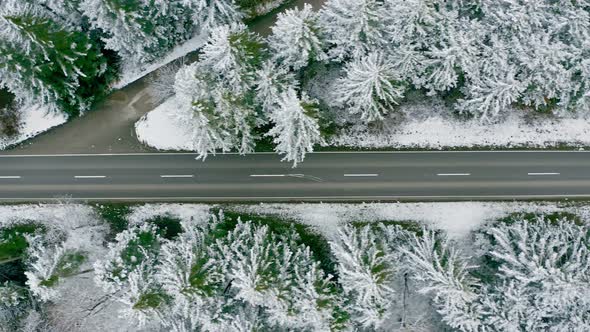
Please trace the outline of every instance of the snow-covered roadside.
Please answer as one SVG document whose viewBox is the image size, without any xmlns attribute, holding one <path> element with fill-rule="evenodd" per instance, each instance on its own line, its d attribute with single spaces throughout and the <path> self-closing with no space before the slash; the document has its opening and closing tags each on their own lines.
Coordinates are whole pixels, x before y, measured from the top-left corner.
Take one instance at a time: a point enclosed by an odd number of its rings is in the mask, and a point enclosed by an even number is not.
<svg viewBox="0 0 590 332">
<path fill-rule="evenodd" d="M 139 141 L 149 146 L 162 150 L 190 150 L 193 148 L 191 144 L 192 140 L 187 129 L 191 126 L 187 124 L 186 128 L 181 128 L 171 115 L 171 113 L 177 110 L 176 98 L 172 97 L 167 100 L 163 103 L 140 119 L 135 125 L 136 134 Z"/>
<path fill-rule="evenodd" d="M 195 50 L 199 49 L 205 43 L 207 38 L 206 34 L 201 34 L 193 37 L 182 44 L 176 46 L 164 57 L 157 61 L 144 66 L 137 66 L 136 64 L 128 63 L 122 63 L 121 76 L 119 80 L 113 86 L 114 89 L 120 89 L 151 73 L 177 59 L 182 57 Z"/>
<path fill-rule="evenodd" d="M 0 150 L 3 150 L 10 146 L 17 144 L 48 130 L 53 127 L 63 124 L 67 121 L 67 116 L 60 112 L 50 112 L 44 107 L 37 105 L 24 106 L 24 107 L 18 111 L 20 115 L 20 120 L 19 133 L 12 137 L 4 137 L 0 136 Z"/>
<path fill-rule="evenodd" d="M 538 117 L 527 121 L 523 112 L 515 110 L 507 111 L 508 115 L 494 123 L 484 123 L 477 119 L 467 120 L 460 119 L 451 115 L 451 110 L 445 108 L 439 103 L 420 103 L 400 106 L 399 112 L 403 114 L 411 113 L 404 121 L 388 117 L 379 128 L 368 129 L 366 125 L 360 124 L 352 126 L 340 132 L 328 142 L 330 146 L 335 146 L 358 148 L 381 148 L 402 149 L 413 148 L 436 149 L 481 147 L 500 148 L 512 148 L 516 147 L 531 148 L 547 148 L 562 145 L 579 147 L 584 146 L 590 146 L 590 121 L 582 118 L 542 118 Z"/>
<path fill-rule="evenodd" d="M 557 211 L 565 211 L 575 213 L 583 217 L 590 217 L 590 206 L 578 205 L 564 207 L 556 202 L 432 202 L 430 203 L 384 203 L 350 204 L 268 204 L 236 206 L 235 209 L 246 213 L 259 214 L 271 214 L 304 223 L 314 227 L 329 239 L 336 234 L 336 230 L 339 225 L 352 222 L 399 221 L 411 221 L 420 223 L 430 228 L 444 230 L 451 238 L 461 238 L 466 236 L 481 225 L 517 212 L 526 212 L 549 213 Z"/>
</svg>

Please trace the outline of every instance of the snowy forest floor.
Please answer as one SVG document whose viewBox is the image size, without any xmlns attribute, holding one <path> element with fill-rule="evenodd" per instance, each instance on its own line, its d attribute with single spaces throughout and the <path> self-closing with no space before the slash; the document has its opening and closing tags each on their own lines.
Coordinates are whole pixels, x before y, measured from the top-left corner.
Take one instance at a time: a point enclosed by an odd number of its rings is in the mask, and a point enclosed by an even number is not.
<svg viewBox="0 0 590 332">
<path fill-rule="evenodd" d="M 441 230 L 456 242 L 467 242 L 473 231 L 482 225 L 518 213 L 571 213 L 586 221 L 590 216 L 590 206 L 588 202 L 449 202 L 445 203 L 295 204 L 219 205 L 184 204 L 159 204 L 131 205 L 119 204 L 94 206 L 75 204 L 0 205 L 0 229 L 20 223 L 39 223 L 64 230 L 72 246 L 78 246 L 88 255 L 88 260 L 82 267 L 83 272 L 66 278 L 56 286 L 60 296 L 45 308 L 58 331 L 137 331 L 133 321 L 127 318 L 117 318 L 121 304 L 94 285 L 92 267 L 94 261 L 104 256 L 107 250 L 105 243 L 113 240 L 115 235 L 131 225 L 138 225 L 159 216 L 180 221 L 205 221 L 211 211 L 221 209 L 232 218 L 239 216 L 243 218 L 260 218 L 275 231 L 288 231 L 290 223 L 310 226 L 312 231 L 304 241 L 328 260 L 332 259 L 327 241 L 335 240 L 339 226 L 352 223 L 391 222 L 413 224 L 417 226 Z M 436 322 L 426 322 L 431 327 L 424 330 L 435 331 Z M 417 299 L 413 306 L 418 308 L 423 300 Z M 140 331 L 156 331 L 147 327 Z"/>
</svg>

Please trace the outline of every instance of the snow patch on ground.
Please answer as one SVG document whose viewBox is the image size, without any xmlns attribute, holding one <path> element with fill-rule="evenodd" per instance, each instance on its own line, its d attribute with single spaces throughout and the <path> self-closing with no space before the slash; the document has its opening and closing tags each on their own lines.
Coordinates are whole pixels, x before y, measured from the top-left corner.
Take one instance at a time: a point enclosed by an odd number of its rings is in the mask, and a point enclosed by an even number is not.
<svg viewBox="0 0 590 332">
<path fill-rule="evenodd" d="M 590 146 L 590 121 L 582 118 L 537 118 L 526 120 L 524 111 L 514 110 L 507 111 L 506 116 L 494 123 L 486 123 L 477 119 L 465 120 L 452 116 L 451 111 L 438 103 L 403 104 L 396 112 L 410 115 L 401 120 L 393 116 L 386 118 L 381 126 L 372 128 L 360 123 L 344 130 L 330 140 L 328 145 L 361 148 L 392 148 L 396 149 L 411 148 L 442 149 L 448 148 L 495 147 L 499 148 L 508 147 L 533 147 L 537 148 L 554 147 L 564 144 L 571 146 Z"/>
<path fill-rule="evenodd" d="M 193 37 L 182 44 L 176 46 L 165 56 L 158 61 L 148 64 L 138 66 L 137 64 L 131 63 L 122 63 L 121 78 L 113 86 L 114 89 L 120 89 L 128 85 L 175 60 L 184 56 L 191 52 L 201 48 L 205 43 L 207 38 L 207 34 L 200 34 Z"/>
<path fill-rule="evenodd" d="M 172 97 L 147 114 L 135 124 L 136 135 L 139 141 L 149 146 L 162 150 L 191 150 L 192 148 L 190 133 L 187 129 L 189 129 L 189 125 L 182 127 L 173 119 L 172 113 L 178 111 L 179 107 L 176 102 L 176 98 Z"/>
<path fill-rule="evenodd" d="M 29 105 L 21 108 L 18 112 L 20 115 L 20 126 L 18 135 L 11 137 L 4 137 L 0 136 L 0 150 L 3 150 L 10 146 L 17 144 L 48 130 L 53 127 L 63 124 L 67 121 L 67 117 L 65 114 L 58 112 L 51 112 L 45 107 L 38 105 Z"/>
<path fill-rule="evenodd" d="M 131 225 L 135 225 L 140 224 L 153 217 L 166 215 L 173 216 L 183 221 L 199 223 L 205 222 L 209 219 L 209 215 L 212 205 L 196 204 L 145 204 L 147 205 L 137 206 L 133 208 L 131 213 L 127 217 L 127 219 Z"/>
<path fill-rule="evenodd" d="M 336 233 L 339 224 L 354 222 L 397 221 L 416 221 L 430 228 L 445 230 L 451 238 L 461 238 L 466 236 L 481 225 L 516 212 L 533 212 L 546 213 L 563 210 L 574 212 L 589 213 L 581 210 L 590 210 L 588 207 L 563 208 L 555 203 L 497 202 L 435 202 L 431 203 L 374 203 L 352 204 L 312 204 L 266 204 L 238 206 L 238 210 L 248 213 L 259 214 L 272 214 L 307 224 L 315 228 L 329 239 Z"/>
</svg>

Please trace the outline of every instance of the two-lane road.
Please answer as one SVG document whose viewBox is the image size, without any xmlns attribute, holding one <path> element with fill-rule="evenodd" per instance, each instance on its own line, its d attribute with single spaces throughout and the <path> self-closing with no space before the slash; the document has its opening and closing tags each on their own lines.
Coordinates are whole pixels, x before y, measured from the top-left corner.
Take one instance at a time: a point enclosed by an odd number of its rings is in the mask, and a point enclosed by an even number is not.
<svg viewBox="0 0 590 332">
<path fill-rule="evenodd" d="M 277 155 L 270 153 L 253 154 L 245 156 L 230 154 L 211 156 L 204 162 L 195 160 L 196 154 L 165 154 L 30 156 L 0 155 L 0 201 L 24 201 L 60 199 L 67 197 L 84 200 L 225 201 L 315 201 L 426 200 L 491 199 L 590 197 L 590 152 L 560 151 L 470 152 L 367 152 L 317 153 L 309 154 L 305 162 L 293 169 L 289 163 L 282 163 Z"/>
</svg>

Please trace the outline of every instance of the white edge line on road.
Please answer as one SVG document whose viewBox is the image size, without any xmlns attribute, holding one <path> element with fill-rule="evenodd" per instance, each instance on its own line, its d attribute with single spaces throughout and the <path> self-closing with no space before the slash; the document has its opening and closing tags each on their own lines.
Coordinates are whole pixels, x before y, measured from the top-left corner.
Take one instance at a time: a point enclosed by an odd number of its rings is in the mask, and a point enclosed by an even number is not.
<svg viewBox="0 0 590 332">
<path fill-rule="evenodd" d="M 160 175 L 161 178 L 192 178 L 195 176 L 193 175 Z"/>
<path fill-rule="evenodd" d="M 106 178 L 106 176 L 98 175 L 94 175 L 96 176 L 74 176 L 74 178 L 79 179 L 91 179 Z"/>
<path fill-rule="evenodd" d="M 0 176 L 0 179 L 19 179 L 22 177 L 20 176 Z"/>
<path fill-rule="evenodd" d="M 323 196 L 303 197 L 299 196 L 287 197 L 268 197 L 264 196 L 256 197 L 214 197 L 210 196 L 198 197 L 189 197 L 185 196 L 175 197 L 81 197 L 69 197 L 69 199 L 76 200 L 101 200 L 105 201 L 112 200 L 163 200 L 167 201 L 174 200 L 194 200 L 213 201 L 236 200 L 330 200 L 369 200 L 367 199 L 380 200 L 417 199 L 461 199 L 465 200 L 482 199 L 515 199 L 520 198 L 525 199 L 548 198 L 590 198 L 590 194 L 557 194 L 553 195 L 549 194 L 533 195 L 485 195 L 463 196 L 456 195 L 440 196 L 403 196 L 365 196 L 361 197 L 357 196 Z M 46 197 L 44 198 L 35 197 L 31 198 L 0 198 L 0 201 L 42 201 L 46 200 L 57 201 L 63 200 L 63 197 Z"/>
<path fill-rule="evenodd" d="M 480 150 L 476 151 L 468 150 L 450 150 L 446 151 L 436 150 L 400 151 L 395 150 L 379 151 L 368 151 L 361 150 L 357 151 L 321 151 L 308 153 L 312 155 L 315 154 L 415 154 L 432 153 L 436 154 L 453 153 L 457 154 L 464 153 L 590 153 L 590 150 L 512 150 Z M 28 154 L 18 155 L 6 155 L 0 154 L 0 158 L 38 157 L 81 157 L 104 156 L 139 156 L 162 155 L 188 155 L 197 156 L 197 153 L 192 153 L 172 152 L 168 153 L 162 152 L 157 152 L 153 153 L 120 153 L 86 154 L 82 153 L 78 154 L 44 154 L 32 155 Z M 277 154 L 274 152 L 256 152 L 248 154 L 244 156 L 253 155 L 264 155 Z M 239 153 L 230 153 L 218 154 L 214 156 L 233 155 L 242 155 Z"/>
<path fill-rule="evenodd" d="M 380 175 L 378 174 L 343 174 L 344 177 L 377 177 Z"/>
<path fill-rule="evenodd" d="M 437 173 L 437 176 L 469 176 L 472 174 L 468 173 Z"/>
<path fill-rule="evenodd" d="M 286 175 L 284 174 L 253 174 L 249 176 L 252 177 L 286 177 Z"/>
<path fill-rule="evenodd" d="M 527 175 L 532 176 L 537 176 L 554 175 L 560 175 L 560 173 L 556 172 L 546 172 L 544 173 L 527 173 Z"/>
</svg>

